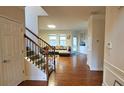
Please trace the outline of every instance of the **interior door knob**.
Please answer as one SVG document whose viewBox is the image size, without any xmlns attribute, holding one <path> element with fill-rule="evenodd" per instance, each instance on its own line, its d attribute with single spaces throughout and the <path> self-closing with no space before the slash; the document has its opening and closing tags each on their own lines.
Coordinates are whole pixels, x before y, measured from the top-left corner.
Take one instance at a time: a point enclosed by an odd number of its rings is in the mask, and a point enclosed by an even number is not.
<svg viewBox="0 0 124 93">
<path fill-rule="evenodd" d="M 9 62 L 9 60 L 3 60 L 3 63 L 5 63 Z"/>
</svg>

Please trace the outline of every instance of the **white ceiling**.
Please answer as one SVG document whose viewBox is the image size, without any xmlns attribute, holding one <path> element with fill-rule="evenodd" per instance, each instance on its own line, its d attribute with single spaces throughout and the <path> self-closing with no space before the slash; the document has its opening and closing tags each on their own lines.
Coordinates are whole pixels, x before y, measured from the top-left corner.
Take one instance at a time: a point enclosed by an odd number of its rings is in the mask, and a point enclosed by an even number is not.
<svg viewBox="0 0 124 93">
<path fill-rule="evenodd" d="M 87 29 L 88 23 L 88 19 L 91 14 L 105 14 L 105 7 L 97 6 L 43 6 L 45 7 L 41 7 L 47 12 L 48 16 L 43 16 L 39 17 L 39 29 L 42 30 L 78 30 L 76 31 Z M 55 29 L 51 29 L 46 26 L 50 24 L 52 24 L 56 25 L 56 28 Z"/>
</svg>

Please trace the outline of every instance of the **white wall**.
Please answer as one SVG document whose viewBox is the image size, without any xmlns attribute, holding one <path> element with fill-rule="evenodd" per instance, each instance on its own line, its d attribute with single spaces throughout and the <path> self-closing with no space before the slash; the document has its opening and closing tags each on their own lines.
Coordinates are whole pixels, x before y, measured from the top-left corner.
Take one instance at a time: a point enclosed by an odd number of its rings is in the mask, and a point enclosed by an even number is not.
<svg viewBox="0 0 124 93">
<path fill-rule="evenodd" d="M 20 23 L 24 24 L 24 23 L 25 17 L 24 19 L 25 15 L 24 17 L 24 10 L 22 6 L 22 8 L 13 6 L 0 6 L 0 15 L 8 18 L 16 21 Z"/>
<path fill-rule="evenodd" d="M 98 15 L 91 15 L 91 17 L 89 19 L 88 35 L 88 59 L 87 63 L 89 66 L 91 71 L 92 70 L 96 70 L 100 71 L 98 70 L 103 70 L 103 65 L 104 49 L 104 38 L 105 26 L 105 22 L 104 15 L 100 15 L 100 14 Z"/>
<path fill-rule="evenodd" d="M 25 26 L 28 28 L 37 35 L 38 35 L 38 16 L 44 16 L 42 15 L 46 13 L 43 12 L 46 12 L 39 6 L 26 6 L 25 9 Z M 27 33 L 28 36 L 32 38 L 32 39 L 36 41 L 36 38 L 34 37 L 29 33 Z M 48 14 L 46 14 L 46 15 L 47 15 Z"/>
<path fill-rule="evenodd" d="M 104 74 L 103 83 L 106 85 L 113 85 L 115 80 L 119 81 L 120 83 L 124 85 L 124 48 L 123 50 L 124 46 L 124 9 L 123 7 L 119 8 L 121 7 L 107 7 L 106 10 L 106 23 L 105 28 L 106 26 L 105 31 L 105 40 L 104 53 L 105 51 L 104 60 Z M 110 42 L 110 46 L 109 44 Z"/>
<path fill-rule="evenodd" d="M 44 72 L 36 66 L 34 65 L 36 64 L 33 64 L 30 62 L 26 60 L 25 61 L 25 70 L 26 68 L 25 75 L 25 80 L 42 80 L 46 81 L 47 80 L 47 76 L 46 76 L 45 72 Z"/>
</svg>

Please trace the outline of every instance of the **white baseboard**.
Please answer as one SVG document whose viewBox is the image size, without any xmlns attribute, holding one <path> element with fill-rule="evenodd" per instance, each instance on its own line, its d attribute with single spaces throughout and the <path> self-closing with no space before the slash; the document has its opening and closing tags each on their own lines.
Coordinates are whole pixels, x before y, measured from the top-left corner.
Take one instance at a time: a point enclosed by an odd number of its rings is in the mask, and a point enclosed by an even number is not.
<svg viewBox="0 0 124 93">
<path fill-rule="evenodd" d="M 91 72 L 92 71 L 103 71 L 103 68 L 95 68 L 91 67 L 88 63 L 87 65 L 89 66 Z"/>
<path fill-rule="evenodd" d="M 103 81 L 102 86 L 108 86 L 108 85 L 105 81 L 104 83 Z"/>
</svg>

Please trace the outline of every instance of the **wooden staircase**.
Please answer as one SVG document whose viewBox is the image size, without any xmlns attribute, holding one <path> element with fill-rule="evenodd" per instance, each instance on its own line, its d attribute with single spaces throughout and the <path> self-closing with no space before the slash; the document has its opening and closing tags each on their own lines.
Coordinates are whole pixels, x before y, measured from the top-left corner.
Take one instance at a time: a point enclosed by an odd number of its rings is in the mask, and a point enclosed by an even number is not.
<svg viewBox="0 0 124 93">
<path fill-rule="evenodd" d="M 49 77 L 53 70 L 54 72 L 55 70 L 55 66 L 56 68 L 55 63 L 55 47 L 50 46 L 50 45 L 38 36 L 32 32 L 32 31 L 27 28 L 26 27 L 26 32 L 30 33 L 31 35 L 37 39 L 36 41 L 32 40 L 29 36 L 25 34 L 24 36 L 25 38 L 25 59 L 33 64 L 38 68 L 45 73 L 47 77 L 47 82 L 49 79 Z"/>
<path fill-rule="evenodd" d="M 27 48 L 26 52 L 27 50 L 27 60 L 28 60 L 34 64 L 35 64 L 35 67 L 36 65 L 39 69 L 44 70 L 45 70 L 45 59 L 41 56 L 35 53 L 35 51 L 32 51 L 31 48 L 27 47 L 26 50 Z"/>
</svg>

